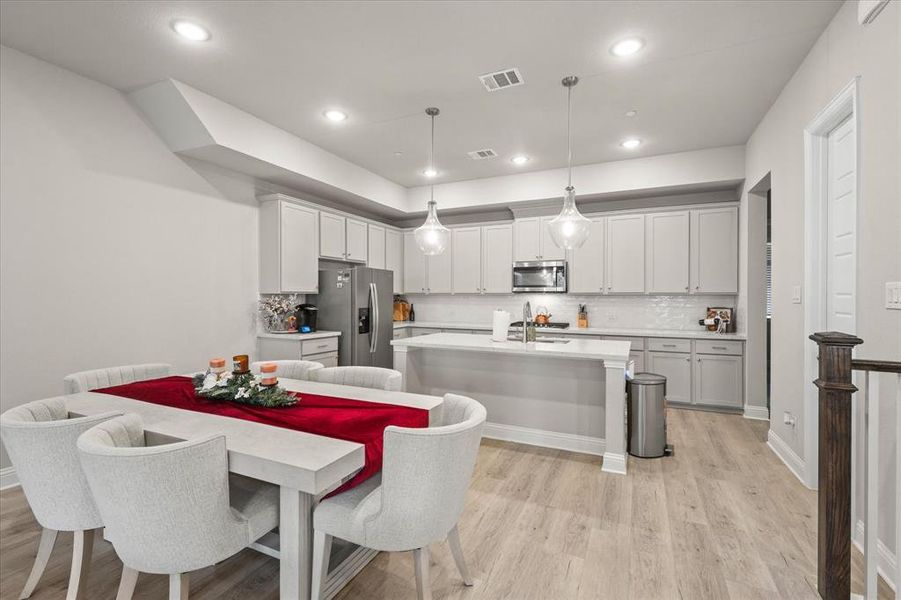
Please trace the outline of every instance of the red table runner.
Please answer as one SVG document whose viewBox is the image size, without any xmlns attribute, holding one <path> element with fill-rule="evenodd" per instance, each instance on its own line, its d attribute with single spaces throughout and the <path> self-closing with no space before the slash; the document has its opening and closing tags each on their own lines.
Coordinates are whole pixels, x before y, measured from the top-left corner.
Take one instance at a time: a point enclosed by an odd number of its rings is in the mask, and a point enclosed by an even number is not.
<svg viewBox="0 0 901 600">
<path fill-rule="evenodd" d="M 296 393 L 301 402 L 291 407 L 269 408 L 224 401 L 214 401 L 198 396 L 189 377 L 170 376 L 100 389 L 92 390 L 160 405 L 241 419 L 359 443 L 365 445 L 365 463 L 363 469 L 331 494 L 336 494 L 353 488 L 381 470 L 383 454 L 383 431 L 389 425 L 424 428 L 429 425 L 429 412 L 423 409 L 305 393 Z"/>
</svg>

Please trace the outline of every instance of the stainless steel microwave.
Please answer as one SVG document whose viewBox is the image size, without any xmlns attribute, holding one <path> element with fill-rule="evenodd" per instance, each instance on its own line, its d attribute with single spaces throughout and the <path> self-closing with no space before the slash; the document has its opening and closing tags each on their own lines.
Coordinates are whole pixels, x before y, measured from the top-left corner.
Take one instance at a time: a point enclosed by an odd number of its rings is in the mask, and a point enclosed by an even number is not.
<svg viewBox="0 0 901 600">
<path fill-rule="evenodd" d="M 521 261 L 513 263 L 513 277 L 512 292 L 517 293 L 562 293 L 567 292 L 566 261 Z"/>
</svg>

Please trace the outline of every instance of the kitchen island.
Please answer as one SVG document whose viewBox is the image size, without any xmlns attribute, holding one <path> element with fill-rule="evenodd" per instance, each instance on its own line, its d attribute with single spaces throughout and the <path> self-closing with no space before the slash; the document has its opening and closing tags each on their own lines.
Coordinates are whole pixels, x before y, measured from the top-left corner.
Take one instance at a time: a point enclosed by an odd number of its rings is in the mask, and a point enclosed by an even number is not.
<svg viewBox="0 0 901 600">
<path fill-rule="evenodd" d="M 602 470 L 613 473 L 626 474 L 625 376 L 629 361 L 630 342 L 624 341 L 608 341 L 584 339 L 546 339 L 526 344 L 519 341 L 494 342 L 489 335 L 454 333 L 438 333 L 393 341 L 395 368 L 404 374 L 405 391 L 435 395 L 451 392 L 471 396 L 486 406 L 489 415 L 484 432 L 487 437 L 600 455 L 604 457 Z"/>
</svg>

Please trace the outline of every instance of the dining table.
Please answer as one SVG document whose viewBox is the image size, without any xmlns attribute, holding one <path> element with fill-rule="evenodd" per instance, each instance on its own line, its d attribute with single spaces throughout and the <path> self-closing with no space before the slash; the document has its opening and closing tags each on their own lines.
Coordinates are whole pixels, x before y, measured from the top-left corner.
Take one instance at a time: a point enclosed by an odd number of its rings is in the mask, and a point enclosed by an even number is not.
<svg viewBox="0 0 901 600">
<path fill-rule="evenodd" d="M 185 440 L 216 434 L 225 435 L 229 471 L 280 486 L 280 513 L 278 535 L 268 542 L 261 541 L 252 546 L 280 560 L 279 581 L 280 599 L 309 599 L 312 565 L 313 511 L 318 501 L 354 476 L 364 465 L 364 446 L 360 443 L 308 433 L 247 420 L 177 408 L 100 392 L 81 392 L 65 396 L 68 412 L 74 416 L 85 416 L 112 411 L 120 411 L 139 415 L 143 422 L 147 442 L 151 444 Z M 305 394 L 388 404 L 427 410 L 430 424 L 440 422 L 443 399 L 439 396 L 391 391 L 292 379 L 279 379 L 279 385 L 289 391 L 299 393 L 301 406 Z M 340 553 L 323 587 L 326 597 L 332 596 L 376 555 L 374 549 L 339 547 L 332 551 Z"/>
</svg>

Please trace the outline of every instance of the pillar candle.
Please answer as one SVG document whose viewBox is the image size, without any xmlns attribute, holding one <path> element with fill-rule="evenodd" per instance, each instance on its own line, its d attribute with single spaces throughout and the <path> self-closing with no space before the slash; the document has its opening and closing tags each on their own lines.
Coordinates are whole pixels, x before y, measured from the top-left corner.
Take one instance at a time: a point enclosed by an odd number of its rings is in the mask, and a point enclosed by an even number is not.
<svg viewBox="0 0 901 600">
<path fill-rule="evenodd" d="M 277 367 L 276 363 L 265 363 L 260 366 L 261 376 L 262 374 L 261 384 L 265 386 L 272 386 L 277 384 L 278 380 L 276 375 Z"/>
<path fill-rule="evenodd" d="M 234 373 L 239 374 L 247 373 L 249 369 L 249 355 L 234 355 L 233 358 L 233 367 Z"/>
<path fill-rule="evenodd" d="M 225 358 L 212 358 L 209 362 L 209 368 L 210 372 L 216 374 L 217 376 L 222 374 L 225 370 Z"/>
</svg>

